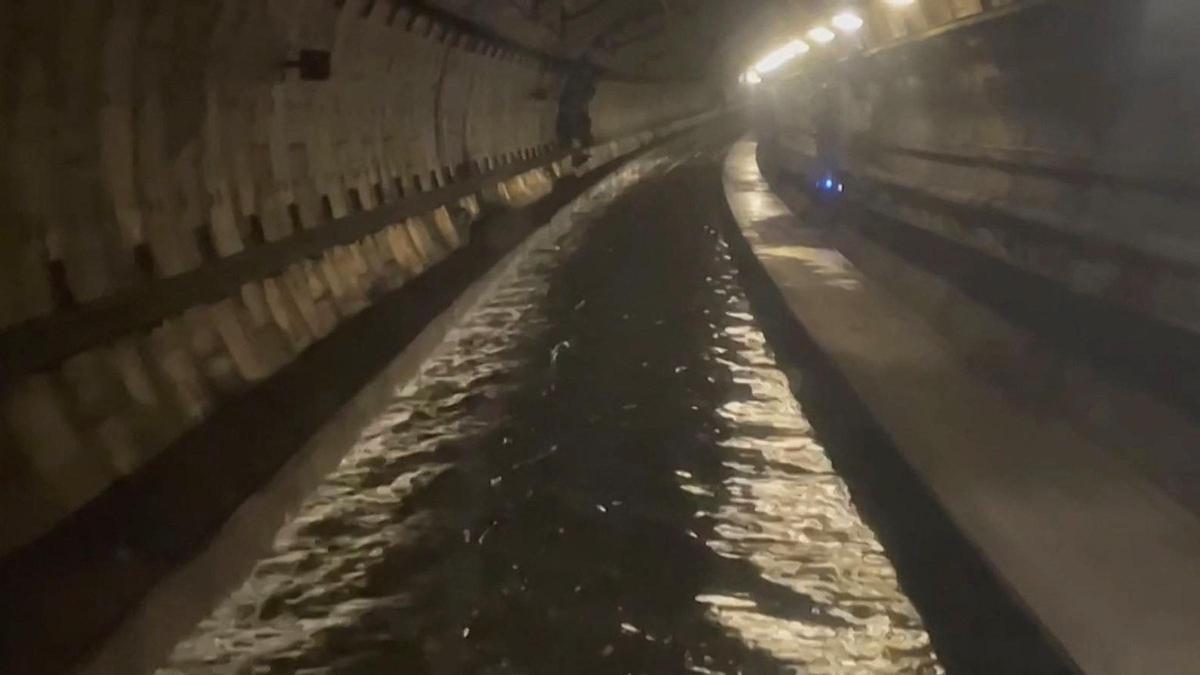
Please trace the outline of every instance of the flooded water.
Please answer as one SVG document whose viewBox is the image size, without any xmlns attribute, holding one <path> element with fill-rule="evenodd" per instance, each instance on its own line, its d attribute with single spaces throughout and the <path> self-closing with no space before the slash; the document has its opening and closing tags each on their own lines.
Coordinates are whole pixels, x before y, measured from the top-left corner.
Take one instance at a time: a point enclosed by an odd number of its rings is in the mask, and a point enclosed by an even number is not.
<svg viewBox="0 0 1200 675">
<path fill-rule="evenodd" d="M 650 177 L 552 242 L 529 253 L 509 280 L 463 322 L 414 384 L 404 388 L 277 538 L 272 555 L 176 649 L 162 675 L 227 673 L 374 674 L 693 673 L 930 674 L 943 672 L 918 613 L 901 590 L 887 554 L 863 520 L 779 370 L 737 279 L 727 246 L 704 210 L 688 203 L 691 168 L 687 165 Z"/>
</svg>

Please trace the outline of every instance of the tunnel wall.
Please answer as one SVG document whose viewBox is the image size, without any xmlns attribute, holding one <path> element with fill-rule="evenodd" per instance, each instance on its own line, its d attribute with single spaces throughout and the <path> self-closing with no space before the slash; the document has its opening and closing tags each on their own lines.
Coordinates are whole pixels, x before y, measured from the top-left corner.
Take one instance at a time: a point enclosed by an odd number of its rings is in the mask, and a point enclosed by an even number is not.
<svg viewBox="0 0 1200 675">
<path fill-rule="evenodd" d="M 0 180 L 0 407 L 0 555 L 22 545 L 140 467 L 234 396 L 269 378 L 387 290 L 403 285 L 465 243 L 481 210 L 527 203 L 546 193 L 562 169 L 554 135 L 559 72 L 552 60 L 450 26 L 399 3 L 385 2 L 92 2 L 26 2 L 8 5 L 0 39 L 4 78 L 0 141 L 5 159 Z M 607 140 L 699 112 L 697 98 L 670 95 L 673 85 L 603 81 L 596 116 Z M 320 67 L 301 69 L 302 50 L 328 50 L 333 67 L 326 80 Z"/>
<path fill-rule="evenodd" d="M 684 112 L 711 109 L 716 105 L 712 90 L 701 84 L 679 84 L 666 91 L 648 91 L 647 85 L 631 82 L 610 81 L 599 83 L 595 97 L 590 106 L 593 134 L 597 140 L 609 140 L 633 134 L 645 129 L 659 126 L 682 116 Z"/>
<path fill-rule="evenodd" d="M 1200 321 L 1200 185 L 1194 178 L 1200 138 L 1194 131 L 1200 111 L 1200 78 L 1195 69 L 1200 7 L 1165 0 L 1062 0 L 1015 4 L 919 27 L 874 45 L 861 57 L 810 69 L 761 93 L 770 163 L 807 182 L 830 168 L 844 172 L 849 196 L 840 219 L 850 226 L 843 245 L 855 262 L 884 282 L 893 294 L 917 307 L 973 367 L 1042 415 L 1063 417 L 1149 475 L 1174 498 L 1200 511 L 1194 487 L 1200 471 L 1195 455 L 1200 393 L 1191 383 Z"/>
</svg>

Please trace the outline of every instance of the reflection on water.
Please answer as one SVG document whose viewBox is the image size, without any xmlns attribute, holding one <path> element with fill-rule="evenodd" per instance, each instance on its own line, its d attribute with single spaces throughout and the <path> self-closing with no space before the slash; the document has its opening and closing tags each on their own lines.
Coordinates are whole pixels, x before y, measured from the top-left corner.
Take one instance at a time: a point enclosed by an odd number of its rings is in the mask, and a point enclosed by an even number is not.
<svg viewBox="0 0 1200 675">
<path fill-rule="evenodd" d="M 177 648 L 162 675 L 213 673 L 847 673 L 941 673 L 927 635 L 873 532 L 864 525 L 770 354 L 739 287 L 724 243 L 699 213 L 679 216 L 688 181 L 678 170 L 632 190 L 602 214 L 528 256 L 505 286 L 463 322 L 415 383 L 404 389 L 277 538 L 273 554 Z"/>
<path fill-rule="evenodd" d="M 395 402 L 364 432 L 355 448 L 304 504 L 295 518 L 276 536 L 275 555 L 259 562 L 250 578 L 178 647 L 172 657 L 172 665 L 159 673 L 343 672 L 337 659 L 326 651 L 333 643 L 351 650 L 410 636 L 420 627 L 409 623 L 424 581 L 420 573 L 422 549 L 441 546 L 438 518 L 432 507 L 415 498 L 461 461 L 465 443 L 495 428 L 503 418 L 502 398 L 516 386 L 522 341 L 534 338 L 545 320 L 537 308 L 546 291 L 545 272 L 564 251 L 556 245 L 534 251 L 509 283 L 463 321 L 416 380 L 397 393 Z M 486 537 L 487 532 L 462 531 L 463 542 Z M 416 572 L 411 579 L 403 578 L 406 567 Z M 359 663 L 352 654 L 346 663 Z"/>
<path fill-rule="evenodd" d="M 714 504 L 718 524 L 709 546 L 721 556 L 751 561 L 764 578 L 812 600 L 811 616 L 782 617 L 763 611 L 747 596 L 705 595 L 697 599 L 710 605 L 713 616 L 748 642 L 769 651 L 781 663 L 797 666 L 797 673 L 941 673 L 932 656 L 929 639 L 913 606 L 898 588 L 895 572 L 871 530 L 859 518 L 844 482 L 836 475 L 821 446 L 811 437 L 811 430 L 765 344 L 765 338 L 745 313 L 727 313 L 724 331 L 735 345 L 729 354 L 715 360 L 730 370 L 733 381 L 749 388 L 750 397 L 728 401 L 718 409 L 734 434 L 718 444 L 728 452 L 725 496 Z"/>
</svg>

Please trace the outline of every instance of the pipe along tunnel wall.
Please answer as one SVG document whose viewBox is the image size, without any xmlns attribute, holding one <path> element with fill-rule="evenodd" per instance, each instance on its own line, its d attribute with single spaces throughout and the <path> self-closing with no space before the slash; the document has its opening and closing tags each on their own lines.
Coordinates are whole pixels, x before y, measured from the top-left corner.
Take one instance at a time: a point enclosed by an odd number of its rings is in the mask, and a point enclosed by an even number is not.
<svg viewBox="0 0 1200 675">
<path fill-rule="evenodd" d="M 565 70 L 561 61 L 434 12 L 388 2 L 226 3 L 79 2 L 18 2 L 0 25 L 4 78 L 0 141 L 6 161 L 0 192 L 0 483 L 0 558 L 6 573 L 31 569 L 44 543 L 62 565 L 54 584 L 61 597 L 92 598 L 93 608 L 30 604 L 0 630 L 0 660 L 22 673 L 58 670 L 107 633 L 154 580 L 133 578 L 178 556 L 169 531 L 147 548 L 121 536 L 95 561 L 66 542 L 45 542 L 66 524 L 86 525 L 88 509 L 128 487 L 182 440 L 195 445 L 213 418 L 230 405 L 253 406 L 256 393 L 290 374 L 298 358 L 327 343 L 390 291 L 439 283 L 457 272 L 434 273 L 468 243 L 476 220 L 538 203 L 574 171 L 555 125 Z M 585 170 L 601 165 L 687 123 L 716 102 L 703 84 L 636 81 L 599 74 L 589 109 L 595 146 Z M 195 493 L 227 501 L 242 476 L 195 475 Z M 92 565 L 122 568 L 120 588 L 101 588 L 82 570 Z M 247 448 L 201 445 L 220 467 Z M 159 522 L 199 521 L 187 513 L 154 514 Z M 315 398 L 343 395 L 317 387 L 291 396 Z M 317 53 L 316 79 L 297 64 Z M 37 580 L 10 574 L 5 583 L 27 588 Z M 328 78 L 319 72 L 322 50 L 331 56 Z M 245 457 L 248 472 L 266 458 Z"/>
<path fill-rule="evenodd" d="M 885 282 L 894 296 L 918 309 L 968 364 L 1039 417 L 1067 419 L 1082 433 L 1149 477 L 1171 499 L 1196 513 L 1200 508 L 1196 448 L 1200 443 L 1200 399 L 1195 376 L 1200 370 L 1200 257 L 1194 221 L 1200 208 L 1200 185 L 1194 178 L 1200 139 L 1192 130 L 1200 103 L 1200 80 L 1194 68 L 1200 9 L 1188 4 L 1155 0 L 1024 2 L 923 26 L 929 33 L 906 36 L 900 26 L 894 40 L 860 56 L 771 85 L 758 98 L 756 113 L 765 138 L 761 159 L 780 185 L 800 186 L 832 170 L 843 174 L 848 195 L 838 213 L 843 251 L 867 273 Z"/>
</svg>

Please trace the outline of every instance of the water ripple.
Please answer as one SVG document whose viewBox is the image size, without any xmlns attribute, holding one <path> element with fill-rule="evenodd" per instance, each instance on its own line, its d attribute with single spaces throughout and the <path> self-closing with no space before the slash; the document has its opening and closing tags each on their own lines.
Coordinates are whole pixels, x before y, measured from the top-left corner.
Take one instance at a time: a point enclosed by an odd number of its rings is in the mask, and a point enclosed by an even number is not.
<svg viewBox="0 0 1200 675">
<path fill-rule="evenodd" d="M 175 651 L 159 675 L 290 673 L 751 673 L 934 675 L 943 672 L 916 611 L 902 591 L 886 552 L 862 518 L 780 371 L 737 283 L 726 245 L 710 227 L 694 237 L 692 253 L 672 251 L 678 233 L 632 230 L 645 249 L 631 255 L 607 237 L 619 237 L 628 214 L 617 213 L 610 232 L 590 238 L 586 224 L 529 254 L 506 285 L 462 322 L 416 380 L 405 387 L 276 538 L 273 552 Z M 654 275 L 655 255 L 676 255 L 675 276 L 636 280 L 640 288 L 692 282 L 696 290 L 685 303 L 669 292 L 629 295 L 616 268 Z"/>
</svg>

